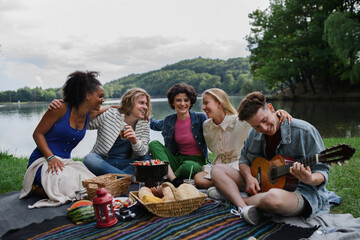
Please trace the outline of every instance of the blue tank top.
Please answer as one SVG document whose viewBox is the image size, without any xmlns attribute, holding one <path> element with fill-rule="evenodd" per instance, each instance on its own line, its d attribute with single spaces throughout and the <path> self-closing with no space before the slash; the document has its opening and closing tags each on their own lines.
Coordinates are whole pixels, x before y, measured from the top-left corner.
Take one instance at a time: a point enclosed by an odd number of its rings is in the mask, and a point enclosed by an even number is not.
<svg viewBox="0 0 360 240">
<path fill-rule="evenodd" d="M 83 138 L 85 136 L 86 130 L 89 120 L 89 115 L 88 113 L 85 125 L 83 129 L 75 129 L 70 126 L 70 119 L 71 109 L 73 108 L 69 105 L 66 113 L 61 119 L 56 122 L 50 130 L 46 133 L 45 138 L 49 147 L 53 154 L 62 158 L 71 158 L 71 152 Z M 36 160 L 41 157 L 43 157 L 43 155 L 37 147 L 32 153 L 29 159 L 29 163 L 28 167 Z"/>
</svg>

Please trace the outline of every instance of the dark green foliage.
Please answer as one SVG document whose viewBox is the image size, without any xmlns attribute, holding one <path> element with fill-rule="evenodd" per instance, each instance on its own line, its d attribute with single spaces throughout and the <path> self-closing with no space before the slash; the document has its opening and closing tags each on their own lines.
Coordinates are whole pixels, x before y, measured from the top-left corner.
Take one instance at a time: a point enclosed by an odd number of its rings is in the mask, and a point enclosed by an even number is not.
<svg viewBox="0 0 360 240">
<path fill-rule="evenodd" d="M 325 33 L 324 37 L 328 42 L 330 46 L 334 51 L 336 55 L 341 61 L 345 68 L 345 72 L 341 75 L 343 79 L 349 79 L 353 82 L 360 81 L 360 22 L 355 15 L 349 12 L 335 12 L 328 17 L 325 22 Z"/>
<path fill-rule="evenodd" d="M 49 88 L 44 90 L 41 88 L 37 87 L 32 89 L 28 87 L 23 87 L 25 88 L 21 88 L 16 91 L 6 91 L 0 92 L 0 102 L 27 102 L 46 101 L 50 101 L 54 99 L 54 98 L 61 99 L 62 97 L 62 93 L 61 88 Z"/>
<path fill-rule="evenodd" d="M 300 0 L 272 0 L 269 8 L 263 11 L 257 10 L 249 14 L 252 26 L 251 33 L 247 36 L 248 46 L 251 53 L 250 57 L 251 71 L 255 79 L 264 81 L 271 87 L 277 88 L 290 87 L 294 98 L 297 84 L 303 84 L 304 93 L 311 92 L 316 95 L 316 85 L 327 89 L 329 94 L 333 94 L 341 79 L 346 80 L 341 83 L 349 86 L 360 80 L 359 47 L 360 30 L 359 25 L 360 12 L 356 10 L 359 5 L 354 1 L 339 1 L 317 0 L 304 1 Z M 348 13 L 333 13 L 336 11 Z M 324 28 L 326 36 L 324 38 Z"/>
</svg>

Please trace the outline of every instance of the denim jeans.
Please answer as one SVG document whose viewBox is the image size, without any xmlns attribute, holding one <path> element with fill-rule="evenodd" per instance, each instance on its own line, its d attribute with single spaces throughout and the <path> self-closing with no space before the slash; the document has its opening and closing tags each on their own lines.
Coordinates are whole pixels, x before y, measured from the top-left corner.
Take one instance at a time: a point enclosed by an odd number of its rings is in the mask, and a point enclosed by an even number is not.
<svg viewBox="0 0 360 240">
<path fill-rule="evenodd" d="M 97 176 L 109 173 L 122 174 L 129 174 L 134 175 L 134 166 L 129 164 L 135 161 L 140 161 L 147 160 L 151 159 L 150 155 L 146 155 L 135 159 L 131 158 L 132 149 L 129 140 L 123 140 L 119 137 L 114 144 L 114 145 L 110 150 L 106 159 L 95 153 L 90 153 L 85 156 L 83 162 L 89 170 Z"/>
</svg>

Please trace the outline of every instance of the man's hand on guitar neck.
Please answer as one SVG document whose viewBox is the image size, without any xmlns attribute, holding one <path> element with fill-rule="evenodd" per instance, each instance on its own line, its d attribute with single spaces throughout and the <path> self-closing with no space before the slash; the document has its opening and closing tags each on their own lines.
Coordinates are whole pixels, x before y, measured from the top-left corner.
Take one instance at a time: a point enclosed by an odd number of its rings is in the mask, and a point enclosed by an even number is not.
<svg viewBox="0 0 360 240">
<path fill-rule="evenodd" d="M 312 173 L 311 170 L 310 166 L 304 167 L 304 165 L 298 162 L 294 162 L 293 166 L 290 169 L 290 173 L 304 183 L 315 186 L 322 184 L 325 180 L 324 176 L 320 173 Z"/>
</svg>

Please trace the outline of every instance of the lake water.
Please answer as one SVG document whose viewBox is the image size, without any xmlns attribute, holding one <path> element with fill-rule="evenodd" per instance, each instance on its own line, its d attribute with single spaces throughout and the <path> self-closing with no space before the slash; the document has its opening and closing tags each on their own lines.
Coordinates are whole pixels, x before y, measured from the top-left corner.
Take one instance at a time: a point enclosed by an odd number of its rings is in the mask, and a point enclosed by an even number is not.
<svg viewBox="0 0 360 240">
<path fill-rule="evenodd" d="M 360 136 L 360 102 L 307 102 L 303 101 L 289 102 L 271 101 L 276 109 L 281 108 L 286 110 L 295 117 L 305 120 L 313 124 L 319 131 L 322 137 L 351 137 Z M 0 150 L 19 156 L 29 156 L 35 147 L 35 143 L 32 137 L 32 133 L 43 115 L 47 109 L 48 104 L 44 103 L 31 103 L 27 104 L 18 104 L 0 105 Z M 96 138 L 96 131 L 87 131 L 85 137 L 72 152 L 72 157 L 82 157 L 88 153 L 92 148 Z M 174 112 L 167 104 L 167 99 L 162 98 L 160 99 L 152 99 L 153 115 L 154 119 L 161 119 Z M 160 132 L 151 131 L 151 140 L 159 140 L 163 142 L 163 140 Z M 230 97 L 232 104 L 237 107 L 242 97 Z M 201 111 L 201 98 L 192 109 L 196 111 Z M 118 99 L 105 102 L 105 104 L 116 104 L 120 101 Z"/>
</svg>

